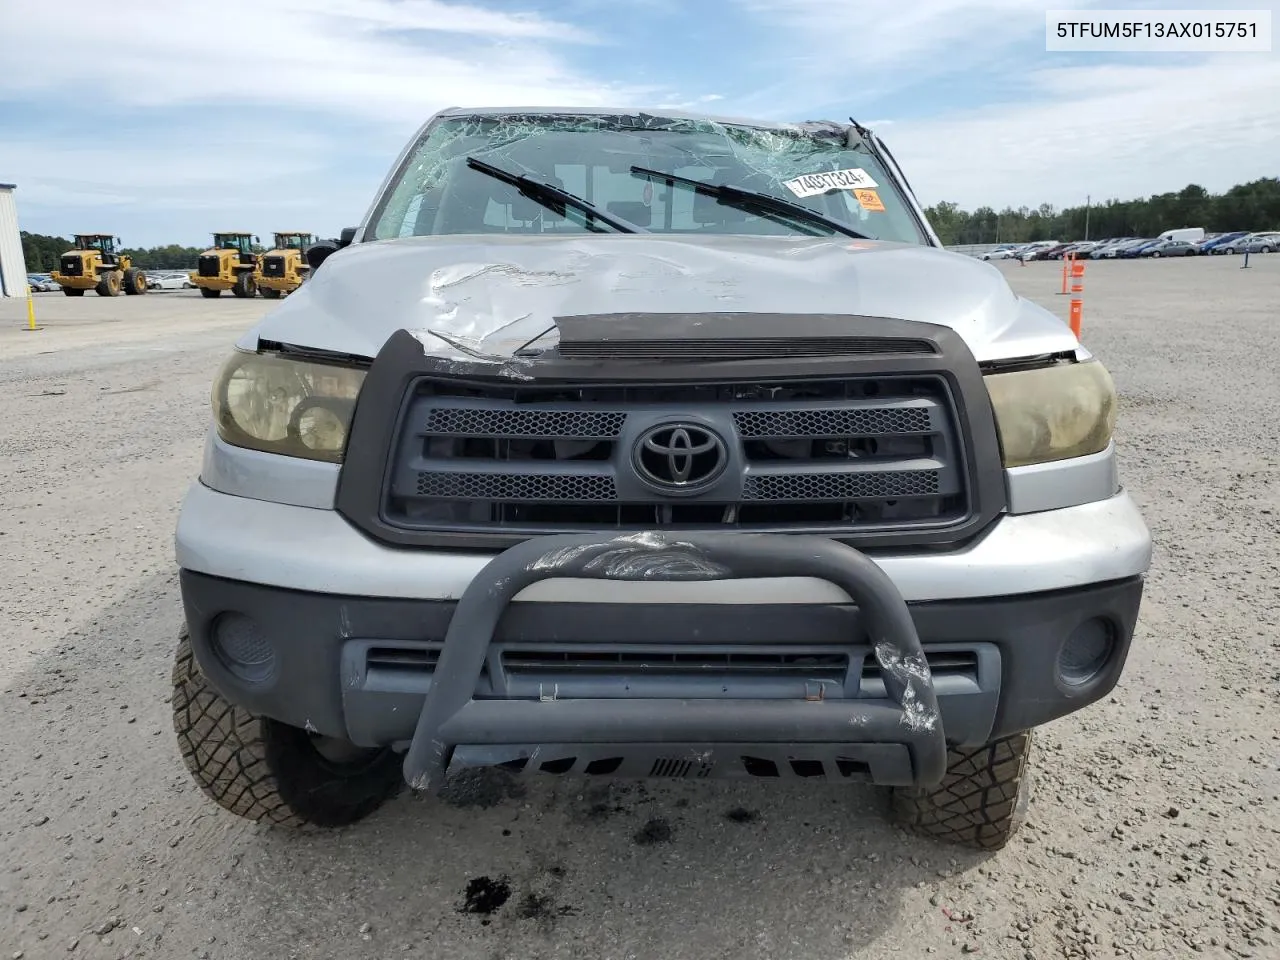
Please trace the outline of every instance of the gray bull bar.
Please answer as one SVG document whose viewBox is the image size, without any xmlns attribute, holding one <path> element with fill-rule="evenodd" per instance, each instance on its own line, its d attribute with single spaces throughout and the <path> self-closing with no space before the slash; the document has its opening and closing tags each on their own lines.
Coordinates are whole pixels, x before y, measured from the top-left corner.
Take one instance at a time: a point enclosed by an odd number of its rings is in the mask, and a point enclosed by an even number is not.
<svg viewBox="0 0 1280 960">
<path fill-rule="evenodd" d="M 909 610 L 894 584 L 873 561 L 855 549 L 826 538 L 780 534 L 695 533 L 673 536 L 657 533 L 545 536 L 526 540 L 495 557 L 473 580 L 456 606 L 404 763 L 404 777 L 412 788 L 436 793 L 443 787 L 454 750 L 459 746 L 540 743 L 632 744 L 901 744 L 910 754 L 910 781 L 917 786 L 935 786 L 945 774 L 947 748 L 931 675 Z M 673 699 L 476 699 L 474 695 L 499 621 L 511 599 L 531 584 L 548 579 L 678 582 L 814 577 L 841 587 L 859 608 L 866 638 L 851 638 L 851 643 L 869 643 L 880 666 L 887 695 L 885 699 L 707 700 Z"/>
</svg>

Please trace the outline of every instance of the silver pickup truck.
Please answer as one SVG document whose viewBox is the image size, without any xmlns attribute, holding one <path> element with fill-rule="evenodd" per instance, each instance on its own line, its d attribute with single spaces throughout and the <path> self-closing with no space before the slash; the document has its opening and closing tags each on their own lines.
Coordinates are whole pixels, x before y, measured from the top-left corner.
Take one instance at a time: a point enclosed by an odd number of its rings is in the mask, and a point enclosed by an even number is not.
<svg viewBox="0 0 1280 960">
<path fill-rule="evenodd" d="M 398 158 L 361 225 L 307 250 L 313 278 L 243 336 L 215 379 L 204 464 L 183 505 L 175 539 L 186 620 L 173 674 L 175 731 L 188 768 L 212 800 L 243 817 L 283 824 L 343 825 L 365 817 L 404 786 L 435 792 L 463 768 L 594 777 L 805 779 L 890 787 L 895 822 L 940 839 L 998 849 L 1026 816 L 1033 728 L 1091 704 L 1114 688 L 1126 660 L 1152 551 L 1148 528 L 1118 479 L 1112 435 L 1117 398 L 1110 374 L 1054 315 L 1013 293 L 995 266 L 944 251 L 886 145 L 859 123 L 780 124 L 628 110 L 450 109 L 430 119 Z"/>
</svg>

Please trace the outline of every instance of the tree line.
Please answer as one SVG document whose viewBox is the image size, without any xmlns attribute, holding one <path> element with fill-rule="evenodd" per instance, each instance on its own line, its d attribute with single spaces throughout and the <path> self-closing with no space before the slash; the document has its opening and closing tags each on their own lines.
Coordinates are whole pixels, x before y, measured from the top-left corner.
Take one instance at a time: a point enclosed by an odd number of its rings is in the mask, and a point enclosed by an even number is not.
<svg viewBox="0 0 1280 960">
<path fill-rule="evenodd" d="M 986 205 L 969 212 L 950 202 L 941 202 L 925 209 L 928 217 L 943 244 L 1021 243 L 1042 240 L 1075 240 L 1125 236 L 1156 236 L 1165 230 L 1182 227 L 1202 227 L 1210 232 L 1280 230 L 1280 178 L 1264 178 L 1234 186 L 1222 194 L 1212 194 L 1194 183 L 1181 190 L 1128 201 L 1115 200 L 1057 210 L 1051 204 L 998 211 Z M 149 248 L 125 248 L 135 264 L 145 270 L 194 269 L 202 249 L 174 244 Z M 28 271 L 48 272 L 56 268 L 61 254 L 74 246 L 67 238 L 22 232 L 21 236 Z"/>
<path fill-rule="evenodd" d="M 195 268 L 202 248 L 172 244 L 149 248 L 125 248 L 117 252 L 128 254 L 132 259 L 134 265 L 145 270 L 190 270 Z M 57 269 L 61 255 L 74 248 L 74 242 L 68 238 L 30 233 L 23 231 L 21 237 L 25 262 L 28 271 L 32 273 L 47 273 Z"/>
<path fill-rule="evenodd" d="M 1280 178 L 1264 178 L 1235 186 L 1221 194 L 1211 194 L 1199 185 L 1191 184 L 1181 190 L 1130 201 L 1108 200 L 1104 203 L 1075 206 L 1058 211 L 1048 203 L 1035 208 L 1006 208 L 999 212 L 986 205 L 971 212 L 960 209 L 956 203 L 942 202 L 926 209 L 926 214 L 943 244 L 1021 243 L 1042 240 L 1083 240 L 1113 237 L 1154 237 L 1165 230 L 1186 227 L 1202 227 L 1209 232 L 1280 230 Z"/>
</svg>

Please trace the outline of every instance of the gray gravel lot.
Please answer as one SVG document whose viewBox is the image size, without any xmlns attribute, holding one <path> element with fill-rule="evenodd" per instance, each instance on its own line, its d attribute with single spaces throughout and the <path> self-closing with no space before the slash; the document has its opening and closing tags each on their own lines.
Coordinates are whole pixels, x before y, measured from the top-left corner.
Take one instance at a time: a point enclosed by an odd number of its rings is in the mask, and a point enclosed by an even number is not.
<svg viewBox="0 0 1280 960">
<path fill-rule="evenodd" d="M 40 332 L 26 333 L 23 302 L 0 302 L 0 479 L 0 567 L 5 628 L 0 658 L 0 958 L 665 958 L 1091 957 L 1280 957 L 1280 606 L 1275 585 L 1280 565 L 1280 380 L 1274 358 L 1280 312 L 1280 256 L 1255 257 L 1244 271 L 1238 258 L 1088 264 L 1083 339 L 1109 364 L 1123 397 L 1119 432 L 1125 481 L 1144 507 L 1158 546 L 1128 671 L 1109 700 L 1043 729 L 1030 825 L 1006 851 L 987 857 L 908 838 L 883 823 L 874 791 L 835 787 L 646 783 L 600 788 L 578 781 L 487 782 L 444 801 L 406 795 L 364 823 L 340 832 L 299 835 L 247 824 L 211 806 L 188 780 L 170 733 L 168 673 L 181 616 L 170 540 L 183 490 L 198 470 L 210 378 L 232 340 L 271 304 L 173 293 L 115 300 L 38 297 Z M 1015 288 L 1066 315 L 1057 264 L 1002 265 Z M 462 912 L 469 888 L 494 911 Z"/>
</svg>

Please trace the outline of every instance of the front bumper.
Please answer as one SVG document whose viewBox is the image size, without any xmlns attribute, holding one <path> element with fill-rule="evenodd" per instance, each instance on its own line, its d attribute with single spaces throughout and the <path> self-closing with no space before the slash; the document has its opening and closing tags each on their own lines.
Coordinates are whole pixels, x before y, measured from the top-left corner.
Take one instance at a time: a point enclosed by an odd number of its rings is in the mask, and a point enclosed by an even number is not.
<svg viewBox="0 0 1280 960">
<path fill-rule="evenodd" d="M 258 286 L 262 288 L 277 290 L 284 292 L 290 292 L 301 285 L 301 278 L 285 276 L 268 276 L 260 274 L 255 274 L 255 279 Z"/>
<path fill-rule="evenodd" d="M 72 276 L 54 272 L 50 275 L 56 283 L 63 287 L 88 290 L 95 288 L 99 281 L 99 277 L 95 272 L 86 275 Z"/>
<path fill-rule="evenodd" d="M 437 789 L 453 766 L 484 765 L 621 775 L 857 778 L 888 785 L 932 784 L 942 776 L 946 743 L 972 745 L 1047 722 L 1094 702 L 1113 688 L 1125 663 L 1143 588 L 1140 576 L 1054 593 L 908 605 L 879 566 L 857 551 L 822 538 L 720 534 L 661 541 L 655 535 L 539 538 L 494 556 L 457 603 L 302 593 L 182 571 L 182 594 L 195 654 L 210 681 L 227 699 L 286 723 L 362 743 L 407 746 L 405 777 L 417 788 Z M 852 602 L 808 604 L 712 603 L 511 602 L 532 584 L 550 581 L 697 586 L 794 576 L 820 578 Z M 1063 677 L 1063 650 L 1089 625 L 1101 625 L 1111 639 L 1108 652 L 1089 678 Z M 248 678 L 226 657 L 228 613 L 254 625 L 254 650 L 271 649 L 271 667 Z"/>
<path fill-rule="evenodd" d="M 271 496 L 310 494 L 316 508 L 218 493 L 196 480 L 185 498 L 176 531 L 176 560 L 183 570 L 310 593 L 422 600 L 457 600 L 493 556 L 493 552 L 410 549 L 387 546 L 368 538 L 332 509 L 319 508 L 331 478 L 325 464 L 313 464 L 314 472 L 290 472 L 288 490 L 278 479 L 272 484 L 274 464 L 263 456 L 226 462 L 224 471 Z M 1001 516 L 973 541 L 957 550 L 876 551 L 872 557 L 908 602 L 1000 597 L 1065 590 L 1129 578 L 1145 573 L 1151 560 L 1151 535 L 1133 500 L 1124 491 L 1110 498 L 1056 510 Z M 811 576 L 696 583 L 595 583 L 586 591 L 582 584 L 561 578 L 542 581 L 527 588 L 517 599 L 543 602 L 688 603 L 703 604 L 846 603 L 851 599 L 835 586 Z"/>
</svg>

